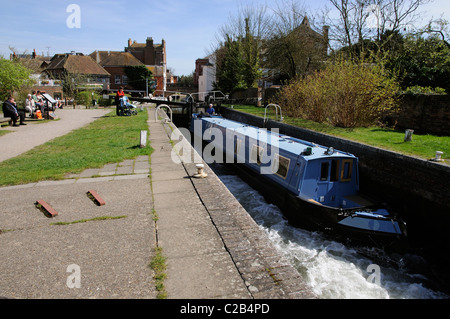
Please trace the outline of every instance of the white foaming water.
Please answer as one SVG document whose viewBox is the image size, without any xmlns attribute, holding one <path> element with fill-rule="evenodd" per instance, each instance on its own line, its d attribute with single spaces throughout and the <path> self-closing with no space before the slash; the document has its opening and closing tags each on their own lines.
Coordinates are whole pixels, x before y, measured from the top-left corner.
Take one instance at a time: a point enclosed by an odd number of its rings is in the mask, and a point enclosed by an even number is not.
<svg viewBox="0 0 450 319">
<path fill-rule="evenodd" d="M 222 181 L 265 232 L 278 249 L 286 256 L 320 298 L 331 299 L 385 299 L 389 298 L 418 299 L 448 298 L 449 296 L 424 287 L 422 283 L 426 281 L 425 277 L 419 274 L 409 274 L 404 267 L 404 259 L 411 258 L 421 258 L 414 256 L 396 256 L 395 260 L 385 255 L 384 251 L 374 248 L 353 248 L 325 238 L 321 233 L 308 231 L 290 226 L 276 206 L 267 203 L 259 193 L 251 188 L 237 176 L 222 174 L 219 170 L 217 174 Z"/>
</svg>

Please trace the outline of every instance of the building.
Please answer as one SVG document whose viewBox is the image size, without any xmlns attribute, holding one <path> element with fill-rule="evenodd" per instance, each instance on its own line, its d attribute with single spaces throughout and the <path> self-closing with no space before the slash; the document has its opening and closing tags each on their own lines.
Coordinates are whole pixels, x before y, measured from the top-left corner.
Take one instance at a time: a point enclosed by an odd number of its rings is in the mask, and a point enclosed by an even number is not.
<svg viewBox="0 0 450 319">
<path fill-rule="evenodd" d="M 166 44 L 163 38 L 160 44 L 155 44 L 151 37 L 147 37 L 146 42 L 144 43 L 137 43 L 136 41 L 132 41 L 132 39 L 128 39 L 128 46 L 124 48 L 124 51 L 132 54 L 136 58 L 149 68 L 153 73 L 157 85 L 155 93 L 160 94 L 166 91 L 167 85 L 167 79 L 172 77 L 168 72 L 167 68 L 166 51 Z"/>
<path fill-rule="evenodd" d="M 216 80 L 216 74 L 215 59 L 213 55 L 202 59 L 196 59 L 196 64 L 194 76 L 194 84 L 198 86 L 198 101 L 204 101 L 209 92 L 213 91 L 214 87 L 214 83 Z"/>
<path fill-rule="evenodd" d="M 274 68 L 268 72 L 272 75 L 275 74 L 275 78 L 280 75 L 283 80 L 283 74 L 288 77 L 287 79 L 302 75 L 308 74 L 320 68 L 324 61 L 327 59 L 328 53 L 329 37 L 328 39 L 329 27 L 327 26 L 323 26 L 321 34 L 312 29 L 309 20 L 307 16 L 305 16 L 301 24 L 289 33 L 284 39 L 285 49 L 281 51 L 283 55 L 278 58 L 279 69 Z M 275 52 L 280 55 L 280 50 L 276 48 Z"/>
<path fill-rule="evenodd" d="M 133 85 L 129 83 L 127 75 L 125 70 L 127 66 L 144 66 L 144 64 L 130 53 L 129 52 L 111 51 L 95 51 L 89 55 L 92 58 L 106 70 L 110 75 L 109 81 L 110 85 L 109 89 L 112 91 L 117 91 L 121 86 L 125 90 L 129 92 L 134 91 Z"/>
<path fill-rule="evenodd" d="M 85 56 L 81 53 L 71 52 L 73 53 L 60 54 L 56 54 L 51 60 L 45 71 L 45 72 L 51 78 L 65 81 L 70 80 L 75 81 L 79 81 L 77 84 L 77 89 L 94 89 L 105 90 L 109 89 L 109 82 L 110 74 L 105 69 L 89 56 Z"/>
<path fill-rule="evenodd" d="M 128 46 L 124 50 L 125 52 L 129 52 L 144 64 L 147 65 L 161 65 L 166 64 L 166 44 L 163 38 L 161 44 L 155 44 L 152 38 L 148 37 L 145 43 L 137 43 L 136 41 L 132 41 L 132 39 L 128 39 Z"/>
</svg>

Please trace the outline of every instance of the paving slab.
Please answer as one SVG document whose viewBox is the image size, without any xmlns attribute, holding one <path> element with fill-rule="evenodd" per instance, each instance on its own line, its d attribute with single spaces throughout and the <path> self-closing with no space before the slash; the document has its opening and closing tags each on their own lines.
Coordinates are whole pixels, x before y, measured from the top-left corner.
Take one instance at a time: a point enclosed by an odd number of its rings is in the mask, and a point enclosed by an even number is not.
<svg viewBox="0 0 450 319">
<path fill-rule="evenodd" d="M 298 273 L 274 247 L 266 235 L 207 165 L 208 178 L 198 179 L 191 177 L 198 172 L 195 163 L 187 158 L 180 159 L 180 149 L 188 147 L 177 141 L 169 142 L 174 127 L 171 123 L 155 122 L 152 118 L 153 110 L 149 109 L 149 119 L 150 137 L 154 151 L 150 158 L 152 186 L 155 210 L 159 218 L 157 223 L 158 235 L 158 244 L 162 247 L 168 263 L 168 277 L 166 281 L 168 298 L 262 298 L 315 298 Z M 193 157 L 194 153 L 189 146 L 188 150 Z M 173 143 L 177 150 L 172 152 Z"/>
<path fill-rule="evenodd" d="M 82 183 L 75 183 L 17 189 L 0 188 L 0 223 L 2 231 L 0 235 L 0 269 L 9 270 L 0 272 L 0 296 L 15 298 L 63 299 L 68 298 L 127 298 L 152 299 L 156 297 L 152 271 L 148 266 L 154 253 L 155 241 L 155 227 L 151 215 L 152 203 L 149 179 L 134 180 Z M 34 206 L 34 202 L 42 198 L 58 212 L 58 216 L 50 219 Z M 73 265 L 79 267 L 81 278 L 81 288 L 70 288 L 67 283 L 69 278 L 73 273 Z M 94 188 L 106 202 L 105 206 L 97 206 L 88 197 L 86 192 Z M 67 223 L 99 217 L 120 217 L 124 218 L 88 222 L 57 226 L 51 224 L 57 222 Z"/>
</svg>

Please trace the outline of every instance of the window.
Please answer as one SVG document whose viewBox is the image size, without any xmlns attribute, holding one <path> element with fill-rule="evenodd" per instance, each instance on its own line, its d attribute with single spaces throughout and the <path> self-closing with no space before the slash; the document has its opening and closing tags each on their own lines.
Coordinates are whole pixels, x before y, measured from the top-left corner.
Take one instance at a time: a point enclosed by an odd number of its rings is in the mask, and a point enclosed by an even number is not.
<svg viewBox="0 0 450 319">
<path fill-rule="evenodd" d="M 334 182 L 338 181 L 339 177 L 339 160 L 332 160 L 331 166 L 330 181 Z"/>
<path fill-rule="evenodd" d="M 328 180 L 328 176 L 329 164 L 328 162 L 322 162 L 321 165 L 320 181 L 324 181 Z"/>
<path fill-rule="evenodd" d="M 290 159 L 283 157 L 284 156 L 277 155 L 273 166 L 275 174 L 285 179 L 287 176 L 290 164 Z"/>
<path fill-rule="evenodd" d="M 263 153 L 263 148 L 256 145 L 253 145 L 251 153 L 250 161 L 259 165 L 261 165 L 261 161 Z"/>
<path fill-rule="evenodd" d="M 353 160 L 343 160 L 342 163 L 341 176 L 341 180 L 342 182 L 346 182 L 350 181 L 352 176 L 352 172 Z"/>
<path fill-rule="evenodd" d="M 119 75 L 115 75 L 115 84 L 121 84 L 121 76 Z"/>
<path fill-rule="evenodd" d="M 128 83 L 128 77 L 125 75 L 123 75 L 122 78 L 122 84 L 127 85 Z"/>
<path fill-rule="evenodd" d="M 237 139 L 237 137 L 235 137 L 234 152 L 235 155 L 239 155 L 241 146 L 241 140 Z"/>
</svg>

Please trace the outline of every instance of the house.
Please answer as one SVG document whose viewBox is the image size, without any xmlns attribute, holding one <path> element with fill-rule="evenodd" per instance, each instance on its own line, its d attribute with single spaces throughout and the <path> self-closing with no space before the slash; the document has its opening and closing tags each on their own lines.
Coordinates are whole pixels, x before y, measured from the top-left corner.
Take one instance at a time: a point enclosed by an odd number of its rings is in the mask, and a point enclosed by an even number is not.
<svg viewBox="0 0 450 319">
<path fill-rule="evenodd" d="M 322 26 L 322 34 L 317 32 L 312 29 L 309 20 L 307 16 L 305 16 L 301 24 L 295 29 L 291 32 L 291 36 L 296 37 L 299 42 L 304 46 L 306 45 L 310 51 L 312 51 L 323 59 L 328 56 L 329 34 L 329 26 Z"/>
<path fill-rule="evenodd" d="M 204 101 L 209 92 L 213 91 L 214 87 L 214 83 L 216 80 L 216 74 L 215 59 L 214 54 L 205 58 L 196 60 L 196 64 L 194 76 L 194 84 L 198 86 L 198 101 Z"/>
<path fill-rule="evenodd" d="M 51 78 L 63 80 L 67 80 L 67 76 L 71 77 L 73 82 L 77 76 L 79 83 L 77 83 L 77 89 L 90 89 L 95 88 L 103 90 L 107 90 L 109 87 L 109 82 L 110 74 L 105 69 L 89 56 L 85 56 L 81 53 L 71 52 L 73 53 L 60 54 L 56 54 L 51 60 L 45 71 Z"/>
<path fill-rule="evenodd" d="M 125 52 L 129 52 L 144 64 L 147 65 L 152 65 L 161 66 L 166 64 L 166 44 L 163 38 L 161 44 L 155 44 L 151 37 L 147 37 L 146 43 L 138 43 L 128 38 L 128 46 L 124 50 Z"/>
<path fill-rule="evenodd" d="M 89 55 L 92 58 L 106 70 L 110 75 L 110 79 L 109 79 L 111 91 L 117 91 L 121 86 L 126 91 L 130 92 L 134 90 L 133 85 L 129 83 L 128 78 L 126 74 L 126 67 L 131 66 L 143 66 L 144 64 L 129 52 L 113 51 L 95 51 Z"/>
<path fill-rule="evenodd" d="M 14 53 L 10 54 L 10 60 L 17 60 L 32 71 L 30 78 L 34 80 L 34 84 L 31 89 L 33 91 L 39 91 L 48 93 L 55 98 L 62 98 L 63 92 L 61 84 L 59 80 L 54 80 L 49 78 L 48 74 L 44 73 L 46 69 L 50 63 L 51 57 L 47 56 L 41 55 L 36 54 L 35 48 L 31 54 L 18 54 Z"/>
<path fill-rule="evenodd" d="M 132 41 L 132 39 L 128 39 L 128 46 L 124 48 L 124 51 L 132 54 L 136 58 L 149 68 L 152 72 L 157 85 L 155 93 L 159 95 L 166 91 L 167 85 L 167 79 L 170 79 L 172 77 L 169 72 L 167 68 L 166 53 L 166 44 L 164 38 L 160 44 L 155 44 L 151 37 L 147 37 L 146 42 L 144 43 L 137 43 L 136 41 Z"/>
<path fill-rule="evenodd" d="M 329 26 L 323 26 L 321 34 L 313 30 L 307 16 L 305 16 L 300 25 L 283 38 L 283 48 L 280 49 L 279 41 L 275 42 L 270 54 L 272 57 L 272 68 L 264 71 L 264 78 L 270 82 L 274 80 L 277 82 L 298 76 L 308 74 L 318 69 L 326 59 L 328 55 L 329 36 L 328 38 Z M 277 57 L 274 62 L 273 56 Z"/>
</svg>

